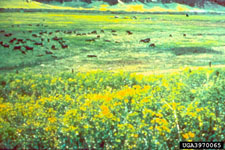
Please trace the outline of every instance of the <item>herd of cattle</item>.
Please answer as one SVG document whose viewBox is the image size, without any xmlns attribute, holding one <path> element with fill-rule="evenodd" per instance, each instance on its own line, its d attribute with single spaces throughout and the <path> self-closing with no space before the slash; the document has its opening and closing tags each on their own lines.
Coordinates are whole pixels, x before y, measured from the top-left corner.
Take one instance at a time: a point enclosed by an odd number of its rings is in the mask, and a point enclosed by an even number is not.
<svg viewBox="0 0 225 150">
<path fill-rule="evenodd" d="M 45 54 L 49 55 L 49 54 L 53 56 L 52 57 L 56 58 L 58 57 L 52 55 L 57 50 L 63 49 L 67 49 L 70 47 L 69 46 L 63 38 L 57 36 L 66 36 L 62 34 L 66 34 L 78 36 L 79 36 L 95 35 L 95 37 L 91 36 L 93 38 L 88 37 L 88 38 L 84 40 L 87 42 L 94 42 L 102 37 L 101 36 L 100 34 L 105 34 L 105 30 L 100 30 L 99 32 L 95 30 L 87 33 L 83 33 L 79 32 L 76 30 L 56 30 L 52 31 L 42 30 L 43 28 L 47 28 L 48 26 L 49 25 L 39 24 L 28 24 L 25 26 L 29 26 L 25 29 L 29 29 L 32 25 L 33 27 L 31 28 L 38 28 L 38 33 L 37 30 L 22 31 L 22 36 L 17 34 L 12 33 L 8 33 L 4 30 L 0 30 L 0 37 L 4 37 L 0 39 L 0 46 L 1 46 L 6 49 L 11 49 L 15 51 L 19 51 L 23 54 L 26 55 L 28 51 L 33 51 L 36 49 L 40 49 L 40 47 L 45 50 Z M 147 39 L 140 39 L 140 41 L 138 42 L 149 43 L 149 47 L 153 47 L 157 46 L 155 44 L 150 42 L 150 38 L 145 38 Z M 15 27 L 23 29 L 22 25 L 11 25 L 11 28 L 15 28 Z M 116 30 L 111 30 L 111 35 L 116 36 L 118 35 Z M 127 35 L 131 35 L 134 33 L 131 31 L 127 30 L 126 33 Z M 107 39 L 103 39 L 104 42 L 112 42 L 112 40 Z M 39 57 L 44 56 L 44 53 L 36 55 Z M 131 19 L 137 19 L 137 17 L 132 15 Z M 120 18 L 120 16 L 114 16 L 114 18 Z M 119 41 L 115 41 L 115 43 L 120 43 Z M 146 19 L 151 20 L 151 18 L 144 18 Z M 188 13 L 185 17 L 189 17 Z M 183 34 L 184 38 L 187 34 Z M 17 38 L 19 37 L 27 37 L 25 38 Z M 172 37 L 172 34 L 170 34 L 169 37 Z M 125 17 L 125 19 L 129 19 L 127 18 Z M 86 56 L 89 57 L 89 55 Z M 90 57 L 92 57 L 91 54 Z"/>
<path fill-rule="evenodd" d="M 25 55 L 30 51 L 38 50 L 41 46 L 45 50 L 45 54 L 47 55 L 51 55 L 53 56 L 51 57 L 57 58 L 57 57 L 52 55 L 56 50 L 64 49 L 68 49 L 70 47 L 69 46 L 63 38 L 58 35 L 65 36 L 65 34 L 77 36 L 85 36 L 89 37 L 84 41 L 87 42 L 95 42 L 96 40 L 101 38 L 101 34 L 105 34 L 105 32 L 102 28 L 102 30 L 98 31 L 95 30 L 87 33 L 83 33 L 79 32 L 76 30 L 59 30 L 49 31 L 45 30 L 39 31 L 37 32 L 36 30 L 32 31 L 33 30 L 23 31 L 18 35 L 20 33 L 13 34 L 15 33 L 8 33 L 4 30 L 0 30 L 0 36 L 5 38 L 0 38 L 0 44 L 3 48 L 8 49 L 10 49 L 14 51 L 19 51 L 23 54 Z M 138 42 L 149 43 L 150 43 L 150 38 L 145 38 L 147 39 L 142 39 Z M 35 25 L 29 24 L 26 26 L 47 27 L 42 24 L 37 24 Z M 117 31 L 115 30 L 111 30 L 111 35 L 116 36 L 117 36 Z M 131 31 L 127 30 L 126 33 L 127 35 L 131 35 L 134 33 Z M 155 43 L 151 43 L 148 47 L 155 47 Z M 10 26 L 13 28 L 18 27 L 19 29 L 20 25 L 14 25 Z M 111 42 L 111 40 L 107 39 L 102 40 L 105 42 Z M 44 54 L 39 54 L 38 57 L 44 56 Z M 94 57 L 91 55 L 87 55 L 87 57 Z M 115 43 L 120 43 L 119 41 L 115 41 Z M 88 35 L 93 35 L 91 36 L 86 36 Z"/>
<path fill-rule="evenodd" d="M 39 46 L 45 48 L 45 54 L 53 54 L 52 50 L 67 49 L 68 47 L 65 40 L 61 37 L 55 35 L 55 37 L 53 32 L 44 31 L 36 32 L 31 30 L 27 31 L 23 31 L 23 33 L 20 33 L 20 35 L 12 33 L 8 33 L 4 30 L 0 30 L 0 36 L 4 37 L 4 41 L 0 40 L 0 45 L 5 48 L 11 49 L 15 51 L 19 51 L 23 54 L 26 55 L 28 51 L 32 51 L 35 49 L 39 49 Z M 60 32 L 59 30 L 56 30 L 55 33 Z M 24 37 L 24 34 L 26 38 L 17 38 L 20 37 Z M 39 57 L 43 56 L 43 54 L 40 54 Z M 39 26 L 40 26 L 40 24 L 36 25 Z M 56 43 L 58 43 L 57 45 L 56 47 Z M 30 23 L 29 26 L 31 26 Z M 11 26 L 14 27 L 14 25 Z M 16 26 L 19 27 L 19 26 L 20 25 Z M 50 48 L 49 46 L 50 44 Z"/>
</svg>

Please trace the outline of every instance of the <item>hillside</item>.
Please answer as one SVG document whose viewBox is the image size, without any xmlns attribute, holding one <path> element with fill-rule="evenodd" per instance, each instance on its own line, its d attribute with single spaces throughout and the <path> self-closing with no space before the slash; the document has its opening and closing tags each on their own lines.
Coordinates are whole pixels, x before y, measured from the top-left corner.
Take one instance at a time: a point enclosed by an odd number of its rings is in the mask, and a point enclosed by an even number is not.
<svg viewBox="0 0 225 150">
<path fill-rule="evenodd" d="M 135 2 L 125 3 L 121 1 L 118 3 L 114 5 L 110 5 L 109 3 L 101 1 L 94 1 L 90 3 L 82 2 L 81 1 L 77 2 L 62 2 L 64 3 L 57 2 L 43 3 L 35 1 L 32 1 L 28 2 L 24 0 L 1 0 L 0 3 L 0 8 L 9 9 L 7 8 L 14 9 L 52 9 L 61 10 L 59 9 L 68 10 L 87 10 L 92 11 L 90 10 L 101 11 L 115 11 L 136 12 L 214 12 L 221 13 L 225 12 L 225 7 L 222 6 L 215 3 L 209 2 L 208 2 L 204 4 L 204 8 L 194 7 L 190 7 L 192 6 L 176 3 L 157 3 L 151 2 L 147 3 L 143 3 L 139 1 Z"/>
<path fill-rule="evenodd" d="M 0 8 L 2 8 L 9 9 L 7 8 L 14 9 L 74 9 L 70 7 L 64 7 L 51 5 L 49 4 L 45 4 L 38 2 L 34 1 L 26 2 L 26 0 L 1 0 L 0 3 Z"/>
</svg>

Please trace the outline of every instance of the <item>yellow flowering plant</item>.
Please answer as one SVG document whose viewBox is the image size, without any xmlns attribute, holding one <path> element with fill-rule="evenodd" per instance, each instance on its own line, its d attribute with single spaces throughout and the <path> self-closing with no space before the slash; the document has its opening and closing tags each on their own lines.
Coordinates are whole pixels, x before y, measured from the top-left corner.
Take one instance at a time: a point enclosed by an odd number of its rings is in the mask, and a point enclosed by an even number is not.
<svg viewBox="0 0 225 150">
<path fill-rule="evenodd" d="M 116 73 L 112 73 L 100 71 L 84 73 L 64 73 L 55 75 L 45 74 L 34 74 L 29 71 L 17 74 L 13 73 L 8 73 L 5 75 L 0 75 L 0 106 L 0 148 L 11 149 L 15 148 L 28 149 L 119 149 L 175 149 L 178 142 L 183 140 L 192 141 L 220 141 L 224 138 L 225 128 L 224 105 L 225 91 L 225 70 L 202 69 L 191 72 L 187 69 L 178 74 L 150 75 L 146 76 L 126 73 L 122 72 Z"/>
</svg>

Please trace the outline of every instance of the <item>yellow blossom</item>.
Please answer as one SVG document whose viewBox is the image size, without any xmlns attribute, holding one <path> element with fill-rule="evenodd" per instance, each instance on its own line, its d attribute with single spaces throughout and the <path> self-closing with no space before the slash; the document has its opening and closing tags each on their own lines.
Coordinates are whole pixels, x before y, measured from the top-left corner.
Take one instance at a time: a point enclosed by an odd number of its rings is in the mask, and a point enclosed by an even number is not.
<svg viewBox="0 0 225 150">
<path fill-rule="evenodd" d="M 195 136 L 195 134 L 191 132 L 187 133 L 189 134 L 189 137 L 194 138 Z"/>
<path fill-rule="evenodd" d="M 134 134 L 134 137 L 137 138 L 138 138 L 138 134 Z"/>
<path fill-rule="evenodd" d="M 185 139 L 188 139 L 189 137 L 187 133 L 186 133 L 182 135 Z"/>
<path fill-rule="evenodd" d="M 52 118 L 48 118 L 48 121 L 52 123 L 56 122 L 57 119 L 54 117 L 50 117 Z"/>
</svg>

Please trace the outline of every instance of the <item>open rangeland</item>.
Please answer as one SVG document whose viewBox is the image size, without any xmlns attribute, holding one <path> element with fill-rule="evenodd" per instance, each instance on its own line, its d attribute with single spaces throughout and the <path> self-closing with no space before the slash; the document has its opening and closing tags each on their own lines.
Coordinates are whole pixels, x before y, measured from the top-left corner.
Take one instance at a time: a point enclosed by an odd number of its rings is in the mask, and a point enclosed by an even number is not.
<svg viewBox="0 0 225 150">
<path fill-rule="evenodd" d="M 0 13 L 0 149 L 125 149 L 178 150 L 180 141 L 224 141 L 225 129 L 225 71 L 223 67 L 225 63 L 225 15 L 194 15 L 190 13 L 188 17 L 183 14 L 172 15 L 164 14 L 105 14 L 57 12 L 11 12 L 9 13 Z M 214 148 L 221 148 L 220 144 L 213 144 Z"/>
<path fill-rule="evenodd" d="M 225 37 L 225 15 L 191 15 L 187 18 L 185 15 L 147 14 L 140 14 L 136 15 L 130 14 L 109 14 L 73 13 L 43 13 L 0 13 L 1 22 L 0 27 L 1 30 L 0 35 L 0 58 L 1 62 L 0 67 L 1 72 L 13 70 L 19 70 L 29 66 L 34 70 L 38 71 L 57 72 L 69 70 L 82 71 L 87 71 L 99 69 L 107 71 L 112 70 L 122 70 L 132 72 L 144 72 L 154 70 L 176 69 L 181 67 L 194 66 L 208 66 L 210 61 L 214 65 L 223 65 L 225 62 L 225 45 L 224 41 Z"/>
</svg>

